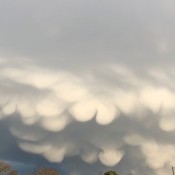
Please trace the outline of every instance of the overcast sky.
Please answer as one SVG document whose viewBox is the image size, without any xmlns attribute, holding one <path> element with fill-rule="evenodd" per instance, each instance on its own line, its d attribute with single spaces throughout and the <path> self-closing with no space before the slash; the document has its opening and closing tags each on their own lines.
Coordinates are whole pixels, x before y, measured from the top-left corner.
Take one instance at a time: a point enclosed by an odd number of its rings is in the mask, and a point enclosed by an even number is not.
<svg viewBox="0 0 175 175">
<path fill-rule="evenodd" d="M 166 173 L 171 174 L 171 166 L 175 166 L 175 141 L 174 137 L 175 131 L 175 72 L 174 68 L 175 64 L 175 1 L 170 0 L 65 0 L 0 0 L 0 141 L 0 159 L 16 162 L 22 162 L 28 164 L 46 164 L 57 166 L 63 174 L 76 175 L 97 175 L 102 172 L 112 169 L 124 175 L 131 173 L 135 175 L 146 174 L 162 175 Z"/>
</svg>

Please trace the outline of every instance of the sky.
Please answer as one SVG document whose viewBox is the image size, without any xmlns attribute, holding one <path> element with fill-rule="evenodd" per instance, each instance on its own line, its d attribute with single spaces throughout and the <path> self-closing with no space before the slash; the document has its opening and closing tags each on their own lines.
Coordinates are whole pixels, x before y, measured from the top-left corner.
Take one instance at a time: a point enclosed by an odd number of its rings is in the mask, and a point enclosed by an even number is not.
<svg viewBox="0 0 175 175">
<path fill-rule="evenodd" d="M 12 162 L 19 167 L 38 165 L 47 165 L 57 167 L 63 175 L 98 175 L 109 170 L 116 170 L 119 175 L 132 175 L 149 174 L 156 175 L 171 174 L 171 166 L 175 166 L 175 142 L 174 138 L 175 130 L 175 85 L 174 81 L 175 75 L 175 25 L 174 21 L 175 15 L 175 1 L 171 0 L 76 0 L 25 0 L 0 0 L 0 141 L 0 159 Z"/>
</svg>

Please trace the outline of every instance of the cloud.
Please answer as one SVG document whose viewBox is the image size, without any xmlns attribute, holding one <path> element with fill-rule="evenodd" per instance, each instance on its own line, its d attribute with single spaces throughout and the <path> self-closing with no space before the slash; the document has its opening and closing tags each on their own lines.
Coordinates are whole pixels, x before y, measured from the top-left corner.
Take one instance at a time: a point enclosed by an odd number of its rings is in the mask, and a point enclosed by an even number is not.
<svg viewBox="0 0 175 175">
<path fill-rule="evenodd" d="M 121 160 L 123 156 L 123 152 L 115 150 L 105 150 L 99 154 L 99 158 L 102 163 L 107 166 L 114 166 Z"/>
<path fill-rule="evenodd" d="M 173 150 L 173 146 L 164 145 L 157 140 L 157 136 L 152 138 L 154 142 L 150 142 L 147 137 L 140 135 L 128 135 L 127 130 L 127 125 L 119 125 L 123 117 L 126 121 L 131 119 L 136 122 L 144 120 L 147 116 L 146 111 L 150 110 L 155 116 L 160 115 L 157 124 L 160 132 L 174 132 L 173 117 L 166 115 L 171 113 L 174 107 L 174 93 L 172 89 L 167 87 L 163 84 L 158 86 L 153 77 L 150 78 L 150 72 L 145 72 L 145 79 L 141 79 L 132 71 L 129 68 L 120 66 L 113 67 L 106 65 L 108 72 L 108 76 L 115 77 L 115 83 L 104 79 L 102 82 L 98 77 L 100 75 L 95 70 L 90 77 L 83 74 L 76 74 L 75 72 L 61 71 L 53 71 L 45 68 L 37 67 L 31 64 L 20 68 L 19 66 L 11 67 L 12 66 L 1 68 L 1 81 L 5 80 L 7 88 L 2 87 L 1 104 L 2 119 L 11 118 L 17 113 L 20 117 L 21 123 L 17 125 L 11 125 L 10 130 L 13 136 L 16 137 L 19 147 L 24 151 L 42 156 L 51 162 L 62 162 L 66 159 L 76 156 L 80 157 L 85 163 L 90 164 L 99 162 L 103 165 L 111 167 L 118 165 L 126 156 L 124 148 L 125 144 L 132 146 L 139 146 L 141 151 L 141 155 L 145 157 L 147 165 L 154 170 L 162 168 L 173 159 L 170 153 L 166 155 L 167 151 Z M 122 127 L 126 127 L 122 133 L 116 139 L 116 134 L 120 131 Z M 135 123 L 131 130 L 138 132 L 138 125 Z M 97 127 L 91 128 L 94 122 Z M 101 83 L 104 81 L 108 82 L 108 85 Z M 118 124 L 116 128 L 110 126 Z M 83 126 L 87 126 L 86 131 Z M 141 127 L 145 127 L 143 123 Z M 84 79 L 84 76 L 89 78 Z M 159 157 L 163 158 L 160 161 Z M 99 69 L 98 71 L 104 71 Z"/>
<path fill-rule="evenodd" d="M 51 119 L 49 118 L 45 118 L 41 121 L 41 125 L 43 128 L 53 132 L 55 131 L 56 132 L 63 130 L 70 121 L 69 117 L 65 116 L 60 116 L 59 118 L 57 117 Z"/>
<path fill-rule="evenodd" d="M 169 144 L 163 145 L 159 144 L 159 145 L 153 142 L 147 142 L 149 143 L 145 143 L 142 147 L 142 151 L 146 157 L 146 161 L 150 167 L 152 167 L 154 169 L 158 169 L 163 168 L 166 164 L 170 163 L 172 166 L 174 163 L 174 145 L 167 145 Z"/>
<path fill-rule="evenodd" d="M 144 89 L 143 89 L 141 93 L 141 100 L 143 104 L 149 108 L 151 108 L 154 112 L 158 112 L 159 111 L 161 107 L 165 110 L 169 110 L 173 109 L 175 104 L 174 103 L 174 93 L 173 93 L 169 90 L 168 89 L 163 87 L 164 88 L 159 88 L 153 87 L 155 88 L 148 87 Z"/>
<path fill-rule="evenodd" d="M 171 113 L 168 114 L 167 112 L 165 116 L 164 116 L 160 119 L 160 123 L 159 124 L 162 129 L 163 130 L 169 132 L 171 132 L 175 130 L 174 119 L 174 115 Z"/>
<path fill-rule="evenodd" d="M 167 162 L 174 163 L 174 134 L 175 130 L 174 119 L 175 95 L 174 46 L 174 2 L 170 0 L 166 1 L 161 0 L 149 1 L 101 1 L 97 0 L 81 1 L 77 0 L 53 1 L 35 1 L 25 2 L 18 0 L 12 3 L 8 0 L 0 3 L 1 8 L 0 15 L 0 118 L 1 123 L 6 122 L 5 129 L 1 130 L 8 136 L 0 148 L 0 153 L 9 159 L 19 153 L 20 157 L 33 157 L 40 161 L 44 159 L 57 163 L 68 169 L 69 174 L 91 174 L 99 169 L 104 170 L 116 167 L 121 174 L 133 173 L 138 174 L 145 171 L 151 174 L 167 172 Z M 14 155 L 10 150 L 9 145 L 14 148 Z M 4 149 L 7 144 L 9 149 Z M 0 133 L 1 139 L 4 135 Z"/>
</svg>

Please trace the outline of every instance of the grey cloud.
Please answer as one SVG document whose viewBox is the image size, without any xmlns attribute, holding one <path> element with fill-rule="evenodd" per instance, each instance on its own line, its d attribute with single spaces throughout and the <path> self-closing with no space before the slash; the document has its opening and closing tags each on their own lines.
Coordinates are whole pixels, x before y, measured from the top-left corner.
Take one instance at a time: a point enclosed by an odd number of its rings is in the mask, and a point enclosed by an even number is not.
<svg viewBox="0 0 175 175">
<path fill-rule="evenodd" d="M 1 16 L 0 20 L 1 24 L 1 50 L 4 55 L 27 57 L 32 58 L 41 64 L 65 68 L 81 68 L 85 66 L 91 67 L 92 65 L 98 66 L 98 62 L 123 63 L 138 69 L 142 64 L 141 69 L 146 65 L 161 64 L 169 62 L 173 62 L 174 48 L 174 24 L 173 26 L 174 13 L 172 7 L 174 2 L 168 1 L 167 3 L 163 1 L 131 1 L 99 1 L 52 1 L 48 3 L 47 1 L 32 1 L 28 2 L 16 1 L 11 4 L 11 1 L 1 2 Z"/>
<path fill-rule="evenodd" d="M 174 164 L 174 138 L 175 126 L 174 122 L 175 90 L 174 78 L 175 74 L 173 57 L 174 53 L 174 11 L 173 7 L 174 2 L 170 0 L 166 1 L 161 0 L 151 1 L 119 1 L 81 1 L 77 0 L 73 1 L 68 0 L 62 1 L 25 1 L 18 0 L 14 2 L 8 0 L 0 3 L 0 86 L 0 131 L 0 137 L 3 138 L 4 131 L 6 138 L 4 143 L 0 145 L 0 152 L 3 159 L 10 159 L 27 162 L 27 161 L 44 163 L 55 162 L 67 170 L 71 174 L 97 174 L 100 170 L 105 171 L 111 168 L 115 168 L 122 174 L 146 172 L 148 173 L 163 174 L 168 170 L 167 163 Z"/>
<path fill-rule="evenodd" d="M 9 126 L 14 124 L 16 122 L 13 118 L 12 120 L 6 119 L 2 119 L 0 123 L 0 138 L 1 142 L 0 147 L 0 158 L 9 161 L 13 161 L 22 162 L 27 164 L 28 163 L 35 164 L 39 163 L 43 164 L 47 162 L 47 161 L 42 158 L 42 157 L 34 155 L 35 154 L 30 154 L 25 152 L 20 149 L 19 150 L 18 144 L 16 139 L 11 133 L 9 129 Z M 14 117 L 16 118 L 15 115 Z"/>
</svg>

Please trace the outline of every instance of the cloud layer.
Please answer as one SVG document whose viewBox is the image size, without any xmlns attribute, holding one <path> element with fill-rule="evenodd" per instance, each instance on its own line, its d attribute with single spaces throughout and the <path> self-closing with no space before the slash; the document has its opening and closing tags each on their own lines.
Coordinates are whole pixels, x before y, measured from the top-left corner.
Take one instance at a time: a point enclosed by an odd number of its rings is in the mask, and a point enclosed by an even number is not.
<svg viewBox="0 0 175 175">
<path fill-rule="evenodd" d="M 126 67 L 115 65 L 106 65 L 106 70 L 100 69 L 89 76 L 88 73 L 79 74 L 75 72 L 61 71 L 55 71 L 41 67 L 37 67 L 33 64 L 20 66 L 19 65 L 11 66 L 3 66 L 3 64 L 10 65 L 7 58 L 6 63 L 2 62 L 0 71 L 1 77 L 1 121 L 10 118 L 19 121 L 10 125 L 11 134 L 17 139 L 17 143 L 20 149 L 24 151 L 42 156 L 49 161 L 55 163 L 59 163 L 74 156 L 78 156 L 85 164 L 95 164 L 99 162 L 107 167 L 112 167 L 118 165 L 121 160 L 127 157 L 125 146 L 136 146 L 140 152 L 140 156 L 144 158 L 148 167 L 153 171 L 164 170 L 165 166 L 169 163 L 173 164 L 174 160 L 173 152 L 174 144 L 170 139 L 168 142 L 160 138 L 161 133 L 171 134 L 175 132 L 175 127 L 173 114 L 175 103 L 174 85 L 168 74 L 174 74 L 174 70 L 162 70 L 162 74 L 166 75 L 170 79 L 166 83 L 171 85 L 171 87 L 165 86 L 162 80 L 155 77 L 151 70 L 144 73 L 144 79 L 139 76 L 132 70 Z M 108 76 L 109 79 L 115 77 L 114 82 L 110 82 L 106 79 L 101 80 L 99 76 L 100 71 Z M 154 126 L 158 133 L 154 134 Z M 155 121 L 154 125 L 149 124 Z M 150 114 L 154 118 L 149 118 Z M 19 116 L 18 120 L 15 116 Z"/>
<path fill-rule="evenodd" d="M 112 1 L 94 0 L 82 1 L 76 0 L 54 1 L 38 0 L 24 1 L 18 0 L 14 2 L 8 0 L 0 2 L 0 122 L 5 124 L 1 132 L 6 131 L 7 138 L 0 148 L 0 153 L 9 160 L 14 156 L 5 149 L 5 144 L 14 149 L 21 150 L 20 157 L 33 157 L 40 161 L 45 159 L 53 163 L 58 163 L 71 174 L 76 175 L 81 174 L 98 173 L 109 168 L 116 169 L 122 174 L 132 173 L 137 174 L 143 173 L 162 174 L 168 173 L 169 166 L 174 164 L 174 144 L 175 122 L 174 113 L 175 109 L 174 56 L 175 44 L 174 33 L 175 29 L 174 22 L 174 1 L 170 0 L 166 1 L 161 0 L 133 1 L 126 0 Z"/>
</svg>

